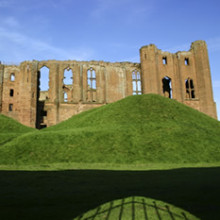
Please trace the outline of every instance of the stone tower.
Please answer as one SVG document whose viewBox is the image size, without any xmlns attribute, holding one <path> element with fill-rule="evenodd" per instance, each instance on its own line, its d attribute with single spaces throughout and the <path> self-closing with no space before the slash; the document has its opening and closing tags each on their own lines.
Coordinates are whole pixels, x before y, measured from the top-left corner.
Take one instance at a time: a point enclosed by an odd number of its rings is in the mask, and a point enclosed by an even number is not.
<svg viewBox="0 0 220 220">
<path fill-rule="evenodd" d="M 69 118 L 70 117 L 83 111 L 117 101 L 130 95 L 135 95 L 152 93 L 159 94 L 166 97 L 175 99 L 180 102 L 190 106 L 214 118 L 217 118 L 215 103 L 213 99 L 211 79 L 207 48 L 205 41 L 197 41 L 191 44 L 191 49 L 186 52 L 178 52 L 174 54 L 157 49 L 155 45 L 151 45 L 145 46 L 140 49 L 140 57 L 141 63 L 118 62 L 114 63 L 99 61 L 58 61 L 54 60 L 44 61 L 28 61 L 22 62 L 19 66 L 13 65 L 6 65 L 0 64 L 0 113 L 11 117 L 28 126 L 39 128 L 51 126 Z M 48 89 L 40 89 L 41 84 L 45 77 L 43 69 L 48 70 Z"/>
<path fill-rule="evenodd" d="M 213 97 L 211 78 L 208 55 L 206 43 L 203 41 L 197 41 L 192 43 L 190 51 L 184 52 L 178 52 L 174 54 L 158 50 L 155 45 L 151 45 L 145 46 L 140 49 L 142 84 L 143 94 L 154 93 L 175 99 L 180 102 L 188 105 L 214 118 L 217 118 L 216 107 Z"/>
</svg>

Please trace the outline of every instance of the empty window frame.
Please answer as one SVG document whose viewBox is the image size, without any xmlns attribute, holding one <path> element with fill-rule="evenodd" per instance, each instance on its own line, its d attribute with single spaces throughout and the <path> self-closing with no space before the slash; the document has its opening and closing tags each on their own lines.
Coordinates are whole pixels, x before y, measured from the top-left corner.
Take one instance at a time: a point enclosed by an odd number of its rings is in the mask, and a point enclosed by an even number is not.
<svg viewBox="0 0 220 220">
<path fill-rule="evenodd" d="M 65 85 L 72 85 L 73 83 L 73 74 L 71 69 L 69 68 L 68 68 L 64 70 L 64 74 L 63 83 Z"/>
<path fill-rule="evenodd" d="M 9 92 L 10 97 L 13 97 L 14 95 L 14 90 L 12 89 L 10 89 L 10 94 Z"/>
<path fill-rule="evenodd" d="M 93 68 L 89 68 L 91 69 L 88 69 L 87 74 L 87 80 L 88 90 L 96 90 L 96 74 L 94 69 Z"/>
<path fill-rule="evenodd" d="M 50 71 L 48 67 L 44 66 L 40 69 L 39 74 L 39 85 L 40 91 L 48 91 L 49 89 L 49 71 Z"/>
<path fill-rule="evenodd" d="M 185 58 L 185 65 L 189 65 L 189 58 Z"/>
<path fill-rule="evenodd" d="M 186 95 L 186 97 L 187 99 L 191 99 L 195 98 L 195 92 L 193 80 L 191 78 L 187 78 L 185 81 Z"/>
<path fill-rule="evenodd" d="M 166 76 L 166 78 L 165 76 L 162 80 L 163 87 L 162 85 L 163 91 L 163 93 L 165 97 L 172 98 L 172 87 L 171 78 L 170 78 Z"/>
<path fill-rule="evenodd" d="M 10 81 L 13 81 L 11 82 L 15 81 L 15 74 L 13 73 L 11 73 L 10 77 Z"/>
<path fill-rule="evenodd" d="M 166 65 L 167 65 L 167 57 L 163 57 L 162 60 L 163 64 Z"/>
<path fill-rule="evenodd" d="M 141 79 L 140 72 L 138 70 L 134 70 L 132 73 L 132 81 L 133 95 L 140 95 L 142 94 L 141 83 Z"/>
<path fill-rule="evenodd" d="M 95 102 L 96 100 L 96 73 L 94 69 L 93 68 L 89 68 L 87 71 L 87 89 L 88 87 L 87 96 L 87 100 L 90 101 Z"/>
<path fill-rule="evenodd" d="M 9 110 L 10 112 L 13 111 L 13 104 L 9 104 Z"/>
</svg>

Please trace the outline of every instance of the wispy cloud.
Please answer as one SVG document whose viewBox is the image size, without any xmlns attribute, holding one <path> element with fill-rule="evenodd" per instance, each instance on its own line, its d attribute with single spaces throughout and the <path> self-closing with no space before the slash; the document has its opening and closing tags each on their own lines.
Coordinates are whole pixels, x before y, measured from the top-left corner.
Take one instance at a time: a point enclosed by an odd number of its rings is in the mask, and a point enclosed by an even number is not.
<svg viewBox="0 0 220 220">
<path fill-rule="evenodd" d="M 96 0 L 95 8 L 91 11 L 91 15 L 96 18 L 99 18 L 103 16 L 106 12 L 110 10 L 118 4 L 120 4 L 119 1 L 113 0 Z"/>
<path fill-rule="evenodd" d="M 154 1 L 150 0 L 146 2 L 147 1 L 139 0 L 95 0 L 95 6 L 93 10 L 91 10 L 91 16 L 94 18 L 100 19 L 100 18 L 104 19 L 106 15 L 111 16 L 113 20 L 114 19 L 115 13 L 120 15 L 120 17 L 127 21 L 135 21 L 134 17 L 141 16 L 147 16 L 151 14 L 151 13 L 154 9 Z M 122 18 L 121 16 L 121 11 L 123 14 Z"/>
<path fill-rule="evenodd" d="M 0 53 L 3 55 L 1 59 L 6 62 L 20 62 L 26 60 L 38 59 L 41 60 L 54 59 L 58 59 L 62 60 L 69 59 L 84 60 L 91 59 L 93 52 L 91 49 L 85 48 L 73 48 L 67 49 L 56 47 L 45 41 L 44 41 L 30 37 L 22 33 L 14 31 L 1 27 L 0 28 L 0 42 L 2 42 L 0 49 Z"/>
<path fill-rule="evenodd" d="M 10 16 L 11 17 L 2 18 L 1 21 L 2 19 L 2 24 L 10 27 L 16 28 L 20 26 L 19 23 L 14 17 Z"/>
</svg>

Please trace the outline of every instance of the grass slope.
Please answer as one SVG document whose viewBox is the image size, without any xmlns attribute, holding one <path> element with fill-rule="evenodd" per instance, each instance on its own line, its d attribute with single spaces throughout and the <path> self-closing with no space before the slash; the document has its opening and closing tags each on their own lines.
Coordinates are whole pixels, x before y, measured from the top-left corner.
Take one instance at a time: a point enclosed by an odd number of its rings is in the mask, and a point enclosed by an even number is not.
<svg viewBox="0 0 220 220">
<path fill-rule="evenodd" d="M 28 127 L 21 124 L 13 119 L 8 117 L 1 114 L 0 115 L 0 146 L 23 134 L 32 131 L 34 131 L 34 129 Z"/>
<path fill-rule="evenodd" d="M 39 164 L 62 163 L 101 163 L 124 164 L 168 163 L 207 163 L 220 161 L 220 123 L 217 121 L 201 113 L 175 101 L 157 95 L 149 94 L 151 95 L 131 96 L 126 98 L 115 103 L 109 104 L 77 115 L 68 120 L 57 125 L 43 130 L 39 132 L 25 134 L 0 147 L 0 164 Z"/>
</svg>

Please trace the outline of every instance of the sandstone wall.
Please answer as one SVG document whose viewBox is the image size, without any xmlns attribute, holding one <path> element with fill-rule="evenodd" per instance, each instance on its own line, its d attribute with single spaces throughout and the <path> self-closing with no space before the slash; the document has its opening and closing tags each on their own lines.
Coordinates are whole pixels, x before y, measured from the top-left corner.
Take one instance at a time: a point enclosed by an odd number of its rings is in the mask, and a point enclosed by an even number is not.
<svg viewBox="0 0 220 220">
<path fill-rule="evenodd" d="M 164 92 L 164 86 L 163 81 L 164 77 L 170 79 L 171 83 L 170 89 L 172 97 L 178 101 L 186 104 L 204 113 L 209 115 L 214 118 L 217 118 L 216 107 L 213 97 L 211 78 L 208 55 L 206 43 L 203 41 L 197 41 L 192 43 L 191 48 L 189 51 L 178 52 L 174 54 L 168 52 L 164 52 L 156 48 L 156 46 L 154 45 L 145 46 L 140 49 L 141 64 L 141 68 L 143 87 L 143 93 L 154 93 L 159 94 L 164 96 L 168 96 L 167 91 Z M 188 86 L 186 85 L 188 80 Z"/>
<path fill-rule="evenodd" d="M 191 49 L 187 51 L 178 52 L 174 54 L 160 50 L 154 45 L 143 46 L 140 50 L 140 55 L 141 63 L 136 63 L 122 62 L 112 63 L 100 61 L 92 61 L 88 62 L 78 61 L 58 61 L 54 60 L 44 61 L 28 61 L 22 62 L 19 66 L 11 65 L 0 65 L 0 112 L 15 119 L 28 126 L 40 128 L 54 125 L 69 118 L 74 115 L 86 110 L 101 106 L 121 99 L 133 94 L 143 94 L 154 93 L 175 99 L 180 102 L 190 106 L 217 119 L 216 108 L 213 98 L 210 69 L 206 44 L 204 41 L 197 41 L 191 44 Z M 43 67 L 47 67 L 49 72 L 49 89 L 46 91 L 40 91 L 40 79 L 44 79 Z M 69 74 L 71 83 L 66 81 L 65 72 Z"/>
</svg>

